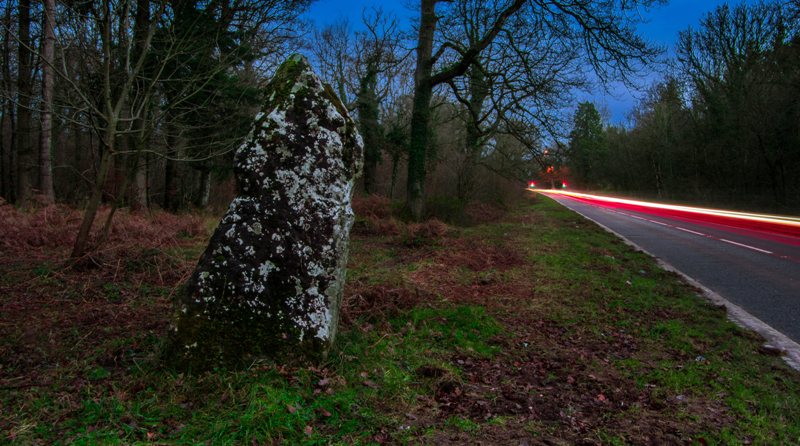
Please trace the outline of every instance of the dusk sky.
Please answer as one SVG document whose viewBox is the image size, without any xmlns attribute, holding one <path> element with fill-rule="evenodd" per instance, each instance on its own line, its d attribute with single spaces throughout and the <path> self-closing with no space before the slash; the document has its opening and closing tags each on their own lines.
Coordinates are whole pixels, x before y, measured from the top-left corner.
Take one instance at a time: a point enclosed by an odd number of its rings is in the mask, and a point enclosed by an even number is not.
<svg viewBox="0 0 800 446">
<path fill-rule="evenodd" d="M 735 1 L 717 0 L 671 0 L 665 5 L 654 8 L 642 14 L 646 22 L 639 26 L 641 34 L 647 39 L 655 44 L 666 48 L 668 54 L 673 54 L 679 32 L 691 26 L 696 27 L 703 15 L 723 3 L 737 4 L 743 2 L 753 4 L 757 0 L 739 0 Z M 306 17 L 318 25 L 325 25 L 345 17 L 355 29 L 360 26 L 362 10 L 369 7 L 379 7 L 388 12 L 393 13 L 404 23 L 417 14 L 405 6 L 410 0 L 319 0 L 313 4 Z M 644 96 L 644 91 L 630 90 L 622 85 L 611 85 L 611 93 L 604 92 L 599 86 L 595 92 L 585 93 L 576 93 L 576 98 L 592 100 L 599 108 L 607 110 L 610 115 L 611 122 L 617 124 L 626 122 L 628 115 L 638 100 Z M 648 74 L 641 82 L 645 88 L 653 81 L 663 76 L 662 72 Z"/>
</svg>

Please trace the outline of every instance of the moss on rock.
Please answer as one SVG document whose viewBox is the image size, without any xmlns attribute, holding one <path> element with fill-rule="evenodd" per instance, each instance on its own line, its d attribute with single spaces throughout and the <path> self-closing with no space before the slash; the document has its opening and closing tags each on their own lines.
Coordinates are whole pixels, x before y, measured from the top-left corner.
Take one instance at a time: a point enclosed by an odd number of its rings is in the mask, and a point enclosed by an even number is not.
<svg viewBox="0 0 800 446">
<path fill-rule="evenodd" d="M 302 56 L 294 55 L 282 64 L 266 88 L 264 105 L 254 120 L 254 127 L 236 154 L 234 168 L 237 180 L 237 195 L 215 232 L 179 298 L 176 320 L 166 351 L 170 361 L 180 368 L 197 370 L 218 366 L 237 366 L 258 358 L 314 360 L 324 357 L 335 337 L 345 275 L 349 233 L 354 218 L 350 203 L 356 178 L 361 170 L 363 143 L 346 109 L 330 88 L 322 83 Z"/>
</svg>

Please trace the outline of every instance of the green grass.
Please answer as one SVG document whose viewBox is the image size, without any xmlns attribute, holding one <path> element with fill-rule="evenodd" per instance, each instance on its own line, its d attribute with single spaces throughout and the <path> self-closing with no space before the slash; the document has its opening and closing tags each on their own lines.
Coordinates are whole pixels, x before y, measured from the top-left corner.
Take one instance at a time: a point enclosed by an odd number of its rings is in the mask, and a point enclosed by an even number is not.
<svg viewBox="0 0 800 446">
<path fill-rule="evenodd" d="M 175 444 L 195 444 L 199 437 L 221 445 L 280 442 L 311 445 L 328 444 L 338 438 L 345 444 L 369 444 L 371 435 L 382 426 L 396 424 L 405 406 L 413 404 L 418 396 L 431 393 L 432 381 L 416 376 L 415 371 L 422 366 L 451 367 L 443 358 L 455 352 L 489 355 L 497 349 L 487 341 L 499 332 L 499 324 L 479 307 L 459 306 L 445 309 L 420 308 L 403 313 L 387 322 L 394 329 L 388 332 L 352 330 L 342 333 L 328 363 L 317 369 L 296 369 L 283 373 L 269 364 L 257 364 L 247 372 L 220 371 L 198 376 L 184 376 L 160 371 L 155 363 L 146 366 L 134 376 L 136 384 L 144 387 L 134 395 L 125 390 L 131 383 L 121 383 L 118 390 L 105 367 L 90 369 L 87 377 L 90 382 L 112 387 L 104 391 L 89 384 L 79 409 L 54 426 L 48 424 L 48 411 L 58 411 L 58 403 L 48 399 L 45 392 L 19 415 L 26 423 L 14 431 L 20 444 L 40 439 L 57 444 L 135 444 L 151 438 Z"/>
<path fill-rule="evenodd" d="M 704 300 L 672 274 L 657 268 L 652 259 L 617 242 L 614 237 L 598 228 L 586 228 L 587 224 L 549 199 L 539 199 L 532 210 L 548 220 L 534 236 L 529 236 L 530 243 L 543 245 L 545 253 L 534 255 L 541 281 L 561 284 L 556 291 L 561 297 L 562 306 L 552 308 L 551 316 L 560 324 L 575 328 L 583 335 L 598 336 L 598 331 L 626 331 L 635 336 L 638 346 L 636 356 L 615 361 L 616 370 L 640 386 L 653 386 L 655 396 L 672 397 L 683 395 L 701 401 L 718 402 L 731 419 L 731 424 L 699 434 L 710 444 L 800 444 L 800 379 L 780 359 L 757 354 L 759 340 L 726 320 L 722 311 Z M 618 436 L 605 435 L 600 438 L 607 444 L 622 444 Z"/>
<path fill-rule="evenodd" d="M 468 418 L 455 416 L 448 418 L 445 422 L 445 426 L 454 428 L 461 431 L 470 433 L 479 431 L 481 427 L 478 423 Z"/>
</svg>

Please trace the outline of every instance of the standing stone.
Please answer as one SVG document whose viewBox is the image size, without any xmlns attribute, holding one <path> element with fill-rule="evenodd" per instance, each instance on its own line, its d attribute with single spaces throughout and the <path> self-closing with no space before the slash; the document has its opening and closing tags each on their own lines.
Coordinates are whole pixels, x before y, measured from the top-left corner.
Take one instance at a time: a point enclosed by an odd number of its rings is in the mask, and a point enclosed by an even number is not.
<svg viewBox="0 0 800 446">
<path fill-rule="evenodd" d="M 294 55 L 281 65 L 265 91 L 266 103 L 256 117 L 253 130 L 234 157 L 238 192 L 180 296 L 176 322 L 166 352 L 179 368 L 204 369 L 219 365 L 232 366 L 245 364 L 256 358 L 315 360 L 324 357 L 336 334 L 345 276 L 349 235 L 354 216 L 350 203 L 356 178 L 362 166 L 363 142 L 345 108 L 329 86 L 322 83 L 302 56 Z"/>
</svg>

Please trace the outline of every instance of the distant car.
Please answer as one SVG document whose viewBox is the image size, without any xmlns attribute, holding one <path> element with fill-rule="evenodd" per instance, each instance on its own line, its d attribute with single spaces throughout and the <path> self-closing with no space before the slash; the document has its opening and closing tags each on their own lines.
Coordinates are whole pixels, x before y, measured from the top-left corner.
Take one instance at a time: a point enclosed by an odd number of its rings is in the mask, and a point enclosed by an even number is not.
<svg viewBox="0 0 800 446">
<path fill-rule="evenodd" d="M 536 188 L 536 183 L 533 181 L 529 182 L 529 186 L 528 184 L 529 189 L 533 189 Z"/>
</svg>

